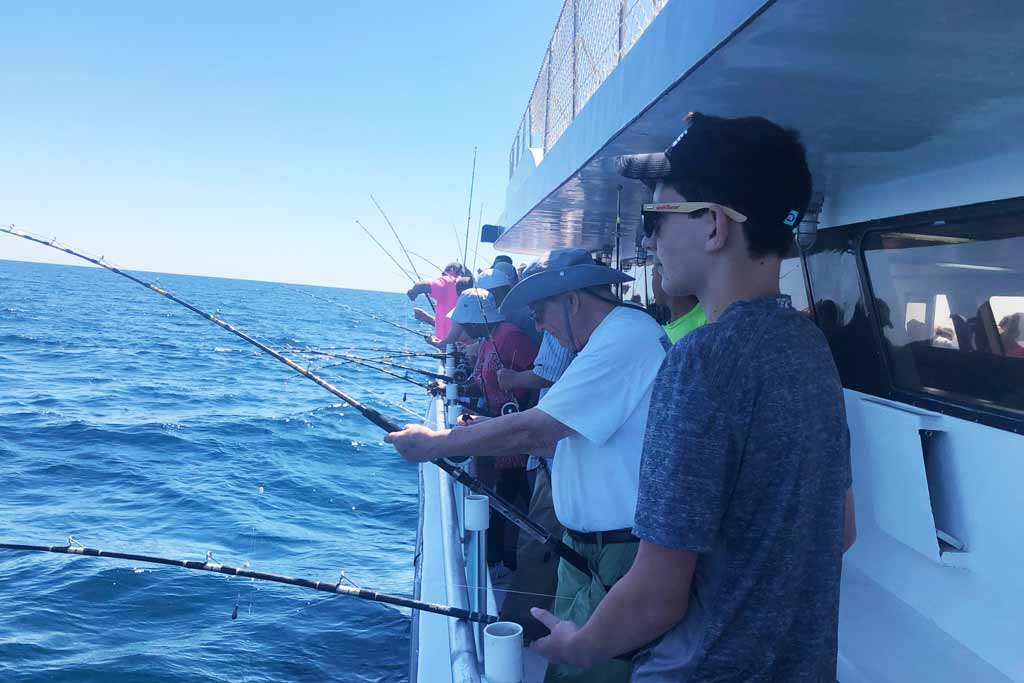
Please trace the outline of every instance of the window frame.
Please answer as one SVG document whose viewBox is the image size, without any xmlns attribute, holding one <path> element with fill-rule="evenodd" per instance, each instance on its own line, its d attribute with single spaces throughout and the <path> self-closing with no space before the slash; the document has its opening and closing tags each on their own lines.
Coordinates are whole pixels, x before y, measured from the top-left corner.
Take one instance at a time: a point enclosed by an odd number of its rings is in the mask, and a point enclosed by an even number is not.
<svg viewBox="0 0 1024 683">
<path fill-rule="evenodd" d="M 874 289 L 867 263 L 865 244 L 870 237 L 891 232 L 919 229 L 925 230 L 939 226 L 996 218 L 1019 216 L 1024 227 L 1024 196 L 1010 199 L 919 212 L 836 227 L 850 231 L 861 287 L 861 294 L 884 373 L 883 383 L 889 389 L 886 398 L 931 411 L 964 419 L 1020 434 L 1024 432 L 1024 417 L 1018 412 L 976 402 L 967 398 L 940 396 L 897 386 L 894 380 L 895 376 L 875 302 Z"/>
</svg>

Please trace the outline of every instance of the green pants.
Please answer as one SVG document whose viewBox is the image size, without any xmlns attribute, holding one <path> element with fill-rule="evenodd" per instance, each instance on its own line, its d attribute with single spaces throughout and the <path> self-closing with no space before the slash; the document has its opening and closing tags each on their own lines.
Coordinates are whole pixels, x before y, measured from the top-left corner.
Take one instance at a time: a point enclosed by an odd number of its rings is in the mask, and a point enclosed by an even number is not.
<svg viewBox="0 0 1024 683">
<path fill-rule="evenodd" d="M 566 543 L 586 558 L 594 575 L 590 579 L 562 559 L 559 564 L 556 597 L 553 613 L 561 619 L 571 620 L 579 626 L 584 625 L 606 594 L 608 589 L 630 569 L 638 549 L 638 543 L 586 544 L 575 541 L 567 533 L 562 537 Z M 549 665 L 545 679 L 545 683 L 629 683 L 631 664 L 614 659 L 586 670 L 558 665 Z"/>
<path fill-rule="evenodd" d="M 535 624 L 543 631 L 542 625 L 536 623 L 529 611 L 532 606 L 552 610 L 552 599 L 557 583 L 558 557 L 542 543 L 529 534 L 520 532 L 518 537 L 517 556 L 517 567 L 508 593 L 501 608 L 501 619 L 523 624 L 531 640 L 535 637 L 529 628 Z M 546 466 L 540 466 L 537 471 L 528 514 L 530 518 L 555 535 L 562 531 L 554 512 L 549 471 Z"/>
</svg>

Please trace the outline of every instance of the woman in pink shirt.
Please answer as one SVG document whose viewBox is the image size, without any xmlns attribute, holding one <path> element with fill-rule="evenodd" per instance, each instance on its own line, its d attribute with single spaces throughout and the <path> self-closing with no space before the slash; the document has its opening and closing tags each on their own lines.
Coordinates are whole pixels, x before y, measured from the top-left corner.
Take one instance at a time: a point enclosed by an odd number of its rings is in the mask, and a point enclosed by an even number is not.
<svg viewBox="0 0 1024 683">
<path fill-rule="evenodd" d="M 407 295 L 411 301 L 415 301 L 420 294 L 426 294 L 435 301 L 435 312 L 433 317 L 434 331 L 434 336 L 443 341 L 447 337 L 451 327 L 451 321 L 448 314 L 454 307 L 459 295 L 458 288 L 460 284 L 467 284 L 471 283 L 463 266 L 458 262 L 450 262 L 444 269 L 441 275 L 434 279 L 420 281 L 407 291 Z M 431 317 L 424 312 L 416 316 L 422 320 Z"/>
</svg>

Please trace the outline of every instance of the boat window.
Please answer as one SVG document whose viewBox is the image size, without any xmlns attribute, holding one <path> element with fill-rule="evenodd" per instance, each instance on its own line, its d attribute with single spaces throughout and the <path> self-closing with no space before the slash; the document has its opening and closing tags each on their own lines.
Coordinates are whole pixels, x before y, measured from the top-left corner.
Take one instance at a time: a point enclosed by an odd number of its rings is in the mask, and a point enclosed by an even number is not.
<svg viewBox="0 0 1024 683">
<path fill-rule="evenodd" d="M 811 312 L 808 300 L 803 264 L 799 256 L 793 256 L 782 261 L 780 273 L 780 292 L 791 297 L 793 308 L 810 317 Z"/>
<path fill-rule="evenodd" d="M 891 380 L 896 388 L 986 408 L 1024 413 L 1024 215 L 995 217 L 868 233 L 863 240 L 864 257 L 878 325 L 884 340 Z"/>
</svg>

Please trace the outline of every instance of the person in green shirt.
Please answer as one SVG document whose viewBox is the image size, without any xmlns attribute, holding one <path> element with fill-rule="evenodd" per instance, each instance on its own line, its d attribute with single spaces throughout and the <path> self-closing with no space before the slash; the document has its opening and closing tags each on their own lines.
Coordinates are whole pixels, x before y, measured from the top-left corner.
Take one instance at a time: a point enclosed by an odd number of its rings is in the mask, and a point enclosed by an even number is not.
<svg viewBox="0 0 1024 683">
<path fill-rule="evenodd" d="M 696 296 L 691 295 L 683 296 L 671 296 L 664 292 L 661 286 L 661 279 L 660 264 L 656 264 L 652 279 L 653 291 L 656 303 L 668 309 L 669 313 L 668 322 L 662 326 L 670 340 L 674 344 L 685 335 L 697 328 L 704 325 L 707 321 L 704 310 Z"/>
</svg>

